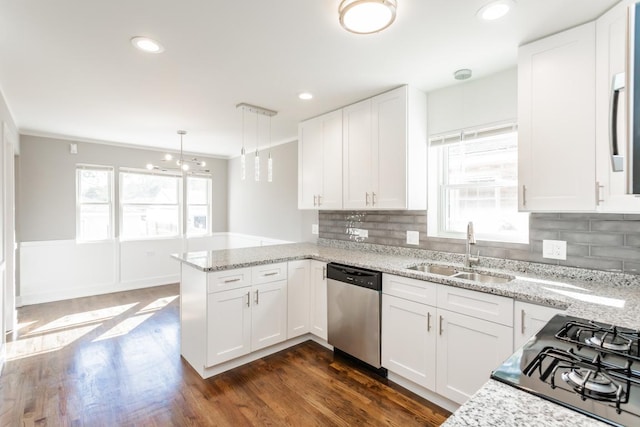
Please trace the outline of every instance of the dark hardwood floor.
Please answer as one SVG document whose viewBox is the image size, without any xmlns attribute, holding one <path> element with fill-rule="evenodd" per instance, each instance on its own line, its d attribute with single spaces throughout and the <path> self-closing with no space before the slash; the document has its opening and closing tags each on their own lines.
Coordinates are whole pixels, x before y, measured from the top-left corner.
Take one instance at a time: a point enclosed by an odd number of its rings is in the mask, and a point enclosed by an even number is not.
<svg viewBox="0 0 640 427">
<path fill-rule="evenodd" d="M 217 426 L 269 425 L 322 426 L 383 425 L 388 426 L 439 425 L 448 417 L 448 412 L 356 366 L 348 360 L 333 356 L 332 352 L 311 341 L 206 380 L 201 379 L 179 355 L 179 286 L 171 285 L 154 288 L 24 307 L 18 310 L 19 329 L 8 338 L 6 363 L 0 379 L 0 426 Z"/>
</svg>

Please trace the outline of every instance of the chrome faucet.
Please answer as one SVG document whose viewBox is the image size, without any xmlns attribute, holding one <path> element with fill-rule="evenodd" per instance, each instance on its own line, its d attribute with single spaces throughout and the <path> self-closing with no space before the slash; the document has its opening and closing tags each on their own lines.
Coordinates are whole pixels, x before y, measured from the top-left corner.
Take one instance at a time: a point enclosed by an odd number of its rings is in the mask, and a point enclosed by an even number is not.
<svg viewBox="0 0 640 427">
<path fill-rule="evenodd" d="M 470 221 L 467 226 L 466 243 L 466 248 L 465 261 L 464 263 L 465 267 L 469 267 L 479 264 L 479 249 L 475 257 L 471 255 L 471 245 L 475 245 L 476 243 L 474 234 L 473 223 Z"/>
</svg>

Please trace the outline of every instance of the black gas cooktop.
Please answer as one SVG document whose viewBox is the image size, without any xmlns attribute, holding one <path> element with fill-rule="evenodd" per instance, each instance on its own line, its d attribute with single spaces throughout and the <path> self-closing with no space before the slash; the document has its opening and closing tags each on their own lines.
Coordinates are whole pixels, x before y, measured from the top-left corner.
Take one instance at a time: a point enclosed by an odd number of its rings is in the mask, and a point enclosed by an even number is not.
<svg viewBox="0 0 640 427">
<path fill-rule="evenodd" d="M 492 374 L 492 378 L 610 424 L 624 426 L 640 426 L 640 331 L 563 315 L 556 315 L 548 324 Z"/>
</svg>

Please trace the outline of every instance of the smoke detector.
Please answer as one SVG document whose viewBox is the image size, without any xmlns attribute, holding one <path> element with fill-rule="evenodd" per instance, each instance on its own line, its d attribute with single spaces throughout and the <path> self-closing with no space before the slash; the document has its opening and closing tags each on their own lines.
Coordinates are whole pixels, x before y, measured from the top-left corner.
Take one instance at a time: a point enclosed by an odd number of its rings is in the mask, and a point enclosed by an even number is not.
<svg viewBox="0 0 640 427">
<path fill-rule="evenodd" d="M 472 70 L 470 69 L 460 69 L 454 72 L 454 78 L 457 80 L 465 80 L 469 79 L 472 75 Z"/>
</svg>

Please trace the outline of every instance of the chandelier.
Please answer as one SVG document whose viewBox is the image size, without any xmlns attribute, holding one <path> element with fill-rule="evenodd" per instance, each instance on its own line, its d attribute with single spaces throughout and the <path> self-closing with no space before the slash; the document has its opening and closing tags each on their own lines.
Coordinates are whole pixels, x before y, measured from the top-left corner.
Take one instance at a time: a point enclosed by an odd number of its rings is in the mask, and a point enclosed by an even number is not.
<svg viewBox="0 0 640 427">
<path fill-rule="evenodd" d="M 166 165 L 157 165 L 149 163 L 145 166 L 149 170 L 157 170 L 165 172 L 168 171 L 181 171 L 185 173 L 209 173 L 210 169 L 205 169 L 206 162 L 198 159 L 194 157 L 185 159 L 183 151 L 183 136 L 187 134 L 187 131 L 183 130 L 178 130 L 176 134 L 180 135 L 180 152 L 179 156 L 175 161 L 175 166 L 172 165 L 174 159 L 173 155 L 166 153 L 162 161 Z"/>
<path fill-rule="evenodd" d="M 260 115 L 269 117 L 269 126 L 268 145 L 269 147 L 267 163 L 267 181 L 272 183 L 273 177 L 273 160 L 271 156 L 271 117 L 275 116 L 278 112 L 261 107 L 245 103 L 236 104 L 236 108 L 242 108 L 242 146 L 240 159 L 241 165 L 241 179 L 246 180 L 246 160 L 245 137 L 245 112 L 248 111 L 251 113 L 255 114 L 256 120 L 256 147 L 254 159 L 254 178 L 257 183 L 260 179 L 260 160 L 258 148 L 259 136 L 259 119 Z"/>
</svg>

